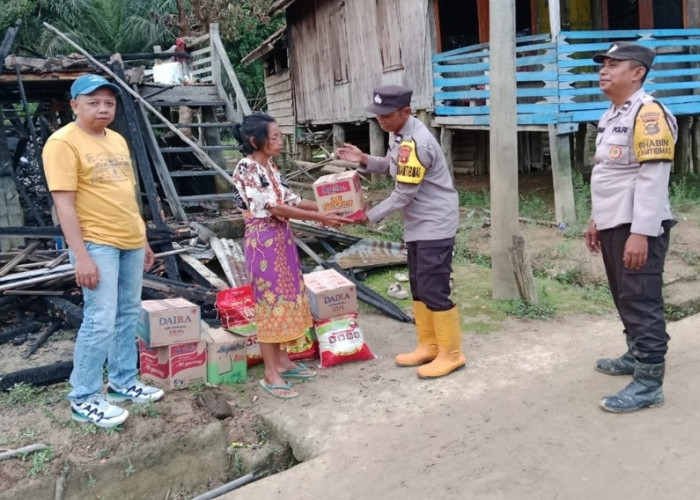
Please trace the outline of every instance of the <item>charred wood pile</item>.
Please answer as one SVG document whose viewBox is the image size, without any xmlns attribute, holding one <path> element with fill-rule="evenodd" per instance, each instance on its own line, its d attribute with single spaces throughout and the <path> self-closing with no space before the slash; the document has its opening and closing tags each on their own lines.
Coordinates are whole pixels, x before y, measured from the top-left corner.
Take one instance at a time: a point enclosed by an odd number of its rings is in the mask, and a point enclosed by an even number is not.
<svg viewBox="0 0 700 500">
<path fill-rule="evenodd" d="M 242 216 L 233 209 L 206 207 L 185 212 L 178 196 L 168 184 L 175 174 L 158 151 L 160 137 L 148 125 L 144 108 L 150 105 L 136 92 L 139 83 L 123 65 L 124 56 L 104 66 L 105 56 L 79 56 L 43 58 L 10 55 L 17 27 L 9 29 L 0 45 L 0 359 L 11 357 L 21 361 L 0 367 L 0 390 L 6 390 L 19 382 L 41 385 L 66 380 L 72 368 L 72 351 L 63 352 L 50 364 L 42 364 L 41 349 L 48 339 L 65 338 L 72 342 L 82 320 L 82 294 L 74 279 L 74 272 L 61 230 L 52 215 L 52 201 L 44 179 L 41 150 L 49 135 L 72 120 L 68 92 L 75 78 L 88 72 L 106 73 L 124 89 L 114 127 L 129 143 L 140 183 L 142 208 L 148 227 L 148 241 L 156 256 L 156 263 L 144 273 L 142 299 L 182 297 L 200 306 L 202 319 L 213 325 L 219 324 L 215 304 L 218 291 L 247 284 L 244 256 L 240 241 L 243 231 Z M 405 263 L 405 249 L 399 244 L 378 245 L 344 233 L 310 224 L 293 222 L 297 245 L 310 264 L 304 271 L 312 271 L 314 267 L 335 268 L 357 284 L 359 299 L 400 321 L 412 321 L 399 307 L 361 283 L 364 270 L 374 267 Z M 352 167 L 329 156 L 329 160 L 320 164 L 296 163 L 298 170 L 289 175 L 291 182 L 308 185 L 316 178 L 311 173 L 328 173 Z M 225 178 L 229 175 L 193 143 L 193 160 L 200 160 L 201 168 L 219 170 Z M 178 138 L 183 134 L 171 124 L 163 123 Z M 200 177 L 188 173 L 191 184 L 198 184 Z M 310 137 L 313 142 L 324 142 L 328 137 Z M 148 57 L 144 54 L 136 54 L 139 60 Z M 142 67 L 136 74 L 144 76 Z M 224 148 L 212 146 L 211 151 Z"/>
</svg>

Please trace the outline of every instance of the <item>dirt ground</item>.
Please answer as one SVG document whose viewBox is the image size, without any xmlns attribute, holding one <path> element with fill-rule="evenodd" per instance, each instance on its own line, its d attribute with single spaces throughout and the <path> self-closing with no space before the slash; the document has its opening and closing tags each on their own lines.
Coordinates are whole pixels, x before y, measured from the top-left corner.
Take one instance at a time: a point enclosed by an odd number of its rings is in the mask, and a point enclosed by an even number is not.
<svg viewBox="0 0 700 500">
<path fill-rule="evenodd" d="M 257 389 L 260 367 L 250 370 L 247 383 L 217 390 L 201 387 L 170 393 L 163 401 L 145 407 L 127 406 L 133 416 L 117 431 L 105 431 L 72 422 L 66 400 L 67 383 L 41 389 L 26 399 L 3 405 L 0 417 L 0 451 L 39 442 L 52 446 L 52 455 L 43 461 L 11 459 L 0 462 L 0 492 L 10 492 L 19 485 L 24 486 L 78 472 L 91 481 L 90 471 L 117 459 L 127 457 L 141 447 L 164 436 L 176 439 L 218 421 L 201 402 L 205 391 L 218 393 L 233 415 L 222 420 L 223 451 L 232 444 L 249 449 L 265 444 L 282 449 L 288 445 L 294 452 L 295 460 L 283 456 L 275 467 L 316 458 L 327 452 L 328 443 L 346 443 L 346 438 L 356 433 L 358 445 L 335 456 L 353 463 L 366 460 L 365 453 L 376 453 L 372 440 L 382 442 L 381 426 L 362 432 L 365 420 L 387 422 L 400 429 L 404 425 L 402 415 L 408 405 L 418 404 L 424 428 L 382 446 L 387 455 L 373 465 L 392 471 L 401 466 L 390 462 L 403 454 L 406 468 L 435 481 L 436 462 L 456 455 L 469 462 L 470 473 L 481 475 L 484 487 L 476 498 L 518 498 L 510 494 L 489 496 L 487 485 L 506 477 L 503 471 L 515 468 L 521 448 L 508 449 L 511 444 L 501 431 L 532 427 L 535 431 L 526 451 L 543 446 L 533 462 L 521 469 L 538 471 L 524 482 L 525 491 L 536 491 L 534 483 L 547 479 L 547 468 L 556 465 L 558 453 L 576 454 L 575 445 L 550 438 L 535 414 L 520 422 L 517 417 L 553 394 L 569 405 L 571 397 L 558 383 L 556 367 L 563 368 L 564 361 L 576 361 L 574 353 L 547 349 L 537 345 L 528 349 L 521 335 L 513 344 L 508 338 L 516 332 L 529 333 L 539 341 L 570 347 L 571 337 L 558 338 L 562 329 L 584 335 L 589 325 L 604 322 L 604 329 L 620 330 L 613 316 L 566 315 L 544 323 L 512 319 L 495 327 L 497 333 L 486 335 L 464 329 L 465 343 L 475 354 L 465 374 L 434 385 L 416 384 L 413 378 L 392 367 L 393 354 L 400 348 L 410 348 L 413 326 L 368 313 L 361 316 L 361 325 L 379 361 L 337 366 L 319 373 L 318 382 L 301 385 L 302 397 L 293 402 L 272 400 Z M 521 224 L 535 271 L 582 285 L 604 282 L 602 260 L 588 253 L 581 238 L 573 238 L 547 225 Z M 690 294 L 700 298 L 700 210 L 694 209 L 678 214 L 680 224 L 673 230 L 664 283 L 690 285 Z M 28 361 L 21 357 L 32 337 L 24 345 L 0 344 L 2 373 L 72 358 L 74 331 L 57 331 Z M 486 214 L 463 210 L 463 227 L 470 228 L 458 243 L 469 248 L 472 254 L 490 254 L 489 227 L 484 220 Z M 183 499 L 229 480 L 243 469 L 229 456 L 229 472 L 206 476 L 196 492 L 173 481 L 158 497 Z M 459 307 L 466 311 L 473 294 L 469 277 L 474 264 L 459 265 L 455 273 Z M 499 419 L 484 413 L 470 414 L 469 402 L 478 397 L 488 398 L 490 389 L 498 391 Z M 518 369 L 499 371 L 496 381 L 469 383 L 475 370 L 484 369 L 488 359 L 501 363 L 511 363 Z M 517 379 L 537 375 L 536 393 L 519 394 Z M 322 417 L 333 421 L 333 425 L 299 425 L 300 421 L 314 422 L 319 404 L 326 409 Z M 504 449 L 503 454 L 479 464 L 491 441 Z M 426 498 L 430 496 L 412 496 L 400 488 L 394 492 L 385 491 L 375 498 Z M 433 448 L 432 459 L 421 455 L 421 463 L 411 463 L 410 455 L 420 447 Z M 0 320 L 0 330 L 24 320 L 17 311 Z M 449 439 L 451 426 L 466 426 L 470 430 L 456 441 Z M 351 495 L 329 488 L 340 498 L 369 498 L 361 487 Z M 587 345 L 591 356 L 605 354 L 596 348 L 597 332 Z M 592 417 L 587 411 L 570 416 L 572 425 Z M 323 433 L 345 433 L 339 442 L 327 438 Z M 542 410 L 554 415 L 558 410 L 556 400 Z M 446 492 L 444 498 L 462 498 L 455 491 Z M 414 400 L 417 394 L 425 395 L 430 404 Z M 697 416 L 700 406 L 683 410 Z M 619 455 L 612 466 L 625 468 Z M 488 435 L 480 433 L 484 426 L 494 432 Z M 287 419 L 285 407 L 295 408 Z M 469 435 L 480 444 L 474 449 Z M 271 418 L 278 430 L 269 430 Z M 431 422 L 433 409 L 440 417 Z M 273 498 L 253 495 L 240 498 Z M 130 462 L 123 474 L 128 479 Z M 454 397 L 461 403 L 452 408 Z M 502 350 L 496 358 L 496 345 Z M 551 376 L 540 376 L 543 369 Z M 559 432 L 565 425 L 557 422 Z M 408 308 L 409 301 L 400 304 Z"/>
</svg>

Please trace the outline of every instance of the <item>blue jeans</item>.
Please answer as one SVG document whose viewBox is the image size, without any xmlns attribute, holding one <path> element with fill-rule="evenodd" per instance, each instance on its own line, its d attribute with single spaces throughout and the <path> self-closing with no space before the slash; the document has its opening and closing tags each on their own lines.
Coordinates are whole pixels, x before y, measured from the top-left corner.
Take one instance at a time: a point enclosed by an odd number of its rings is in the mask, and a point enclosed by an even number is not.
<svg viewBox="0 0 700 500">
<path fill-rule="evenodd" d="M 99 283 L 95 289 L 82 288 L 84 298 L 83 321 L 77 335 L 72 372 L 70 378 L 72 389 L 67 397 L 73 402 L 79 403 L 102 390 L 104 362 L 108 359 L 108 380 L 113 385 L 121 387 L 134 380 L 137 374 L 137 352 L 135 339 L 141 304 L 142 281 L 145 249 L 123 250 L 110 246 L 86 242 L 87 251 L 99 270 Z M 70 251 L 70 260 L 75 265 L 75 255 Z"/>
</svg>

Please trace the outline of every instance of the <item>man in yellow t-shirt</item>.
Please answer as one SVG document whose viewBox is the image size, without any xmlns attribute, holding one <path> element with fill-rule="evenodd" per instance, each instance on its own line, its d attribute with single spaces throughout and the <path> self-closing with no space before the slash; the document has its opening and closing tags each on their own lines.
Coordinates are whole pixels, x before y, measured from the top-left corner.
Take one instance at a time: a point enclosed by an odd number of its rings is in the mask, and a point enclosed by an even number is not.
<svg viewBox="0 0 700 500">
<path fill-rule="evenodd" d="M 42 154 L 47 182 L 75 270 L 76 283 L 82 287 L 84 299 L 83 320 L 76 339 L 73 370 L 70 377 L 72 389 L 68 396 L 71 403 L 72 418 L 81 422 L 90 422 L 100 427 L 113 427 L 125 422 L 129 411 L 111 403 L 126 401 L 145 403 L 158 400 L 163 396 L 163 390 L 145 385 L 137 379 L 137 357 L 135 334 L 139 315 L 143 269 L 152 266 L 154 257 L 146 239 L 145 226 L 136 201 L 135 178 L 127 144 L 122 136 L 107 128 L 114 120 L 120 88 L 97 75 L 84 75 L 75 80 L 71 88 L 71 106 L 76 117 L 75 121 L 63 127 L 49 137 Z M 103 366 L 108 360 L 108 383 L 106 395 L 102 395 Z"/>
</svg>

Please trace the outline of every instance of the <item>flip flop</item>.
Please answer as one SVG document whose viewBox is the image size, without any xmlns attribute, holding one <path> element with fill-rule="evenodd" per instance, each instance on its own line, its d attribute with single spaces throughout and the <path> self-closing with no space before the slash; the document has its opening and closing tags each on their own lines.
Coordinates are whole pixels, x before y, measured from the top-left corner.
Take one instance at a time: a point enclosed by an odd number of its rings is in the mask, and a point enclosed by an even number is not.
<svg viewBox="0 0 700 500">
<path fill-rule="evenodd" d="M 408 298 L 409 294 L 398 282 L 388 286 L 387 295 L 395 299 L 402 300 Z"/>
<path fill-rule="evenodd" d="M 407 282 L 409 281 L 409 277 L 407 273 L 403 272 L 398 272 L 394 275 L 394 279 L 398 282 Z"/>
<path fill-rule="evenodd" d="M 283 378 L 294 379 L 309 379 L 315 377 L 317 373 L 313 370 L 308 368 L 307 366 L 302 363 L 296 363 L 296 368 L 280 373 Z M 307 374 L 302 374 L 303 371 L 309 371 L 313 373 Z"/>
<path fill-rule="evenodd" d="M 274 397 L 282 399 L 290 399 L 298 397 L 299 394 L 296 392 L 289 394 L 280 394 L 273 391 L 280 390 L 292 390 L 292 385 L 288 381 L 283 385 L 270 385 L 266 384 L 264 378 L 259 381 L 261 387 L 267 392 Z"/>
</svg>

